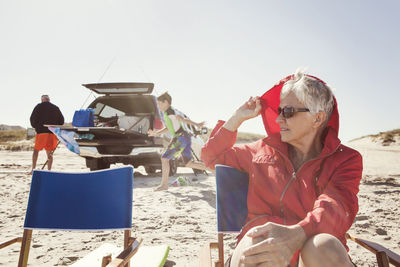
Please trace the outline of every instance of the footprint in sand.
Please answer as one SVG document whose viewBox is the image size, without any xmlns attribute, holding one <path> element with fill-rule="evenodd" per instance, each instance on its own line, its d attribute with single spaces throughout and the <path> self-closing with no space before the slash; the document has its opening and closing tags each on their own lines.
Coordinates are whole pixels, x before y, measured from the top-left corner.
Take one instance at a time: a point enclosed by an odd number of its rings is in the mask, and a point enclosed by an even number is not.
<svg viewBox="0 0 400 267">
<path fill-rule="evenodd" d="M 78 257 L 64 257 L 60 259 L 56 265 L 57 266 L 64 266 L 72 264 L 72 263 L 78 259 L 80 258 Z"/>
<path fill-rule="evenodd" d="M 355 221 L 359 221 L 368 220 L 368 216 L 362 215 L 358 216 L 355 218 Z"/>
<path fill-rule="evenodd" d="M 379 235 L 387 235 L 387 231 L 383 229 L 379 228 L 377 230 L 376 228 L 376 233 Z"/>
<path fill-rule="evenodd" d="M 112 233 L 105 233 L 103 234 L 98 234 L 94 236 L 96 237 L 106 237 L 110 235 Z"/>
<path fill-rule="evenodd" d="M 362 228 L 367 229 L 372 225 L 370 223 L 366 222 L 367 223 L 360 224 L 356 224 L 356 226 Z"/>
</svg>

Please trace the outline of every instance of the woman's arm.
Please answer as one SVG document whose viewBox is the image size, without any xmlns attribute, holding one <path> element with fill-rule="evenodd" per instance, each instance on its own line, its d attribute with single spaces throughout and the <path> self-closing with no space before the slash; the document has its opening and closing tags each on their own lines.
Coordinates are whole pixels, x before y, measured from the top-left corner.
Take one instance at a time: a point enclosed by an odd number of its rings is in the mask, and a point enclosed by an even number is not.
<svg viewBox="0 0 400 267">
<path fill-rule="evenodd" d="M 250 97 L 248 101 L 246 101 L 243 105 L 238 108 L 229 120 L 222 126 L 232 132 L 235 132 L 240 126 L 244 121 L 251 119 L 258 116 L 260 114 L 261 110 L 261 105 L 259 97 Z"/>
<path fill-rule="evenodd" d="M 244 121 L 255 117 L 260 114 L 261 107 L 260 100 L 258 98 L 251 98 L 238 109 L 235 112 L 227 122 L 219 121 L 213 130 L 207 142 L 202 149 L 201 158 L 207 167 L 214 168 L 216 164 L 222 164 L 237 168 L 242 171 L 249 172 L 248 168 L 251 162 L 253 152 L 251 146 L 247 145 L 242 145 L 234 146 L 237 135 L 237 130 Z"/>
<path fill-rule="evenodd" d="M 313 208 L 298 225 L 302 226 L 308 238 L 309 237 L 321 233 L 327 233 L 336 236 L 336 237 L 343 236 L 351 226 L 358 211 L 358 201 L 357 194 L 359 190 L 359 186 L 362 175 L 362 157 L 358 152 L 353 150 L 351 155 L 337 167 L 325 189 L 315 202 Z M 345 153 L 344 151 L 339 153 Z"/>
</svg>

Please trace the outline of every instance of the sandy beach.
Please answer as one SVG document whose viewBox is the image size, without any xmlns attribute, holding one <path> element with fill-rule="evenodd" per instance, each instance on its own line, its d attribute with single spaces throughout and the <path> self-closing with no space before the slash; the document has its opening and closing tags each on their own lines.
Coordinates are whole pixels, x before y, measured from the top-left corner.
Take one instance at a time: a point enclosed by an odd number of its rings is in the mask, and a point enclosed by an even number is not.
<svg viewBox="0 0 400 267">
<path fill-rule="evenodd" d="M 198 254 L 201 246 L 207 241 L 216 240 L 215 189 L 215 177 L 211 175 L 194 175 L 191 169 L 178 168 L 178 175 L 169 178 L 171 182 L 179 175 L 188 176 L 194 180 L 190 186 L 173 187 L 163 192 L 153 192 L 153 187 L 159 184 L 161 175 L 148 176 L 143 168 L 137 168 L 134 175 L 133 225 L 134 235 L 144 238 L 144 245 L 168 244 L 171 248 L 166 266 L 198 266 Z M 399 142 L 389 146 L 383 146 L 368 137 L 346 144 L 356 149 L 363 155 L 364 165 L 363 179 L 360 188 L 359 198 L 360 210 L 350 232 L 364 238 L 375 240 L 400 253 L 400 147 Z M 0 151 L 0 243 L 7 240 L 21 235 L 31 178 L 27 173 L 30 167 L 32 151 Z M 72 232 L 34 231 L 29 260 L 30 266 L 67 266 L 97 247 L 104 241 L 122 244 L 122 232 L 80 233 Z M 88 171 L 84 159 L 62 147 L 55 152 L 53 170 L 79 172 Z M 359 266 L 375 266 L 374 256 L 363 248 L 349 242 L 351 258 Z M 18 260 L 20 245 L 15 244 L 0 250 L 0 266 L 16 266 Z M 226 255 L 234 245 L 234 235 L 226 237 Z M 39 167 L 45 162 L 45 153 L 41 151 L 38 162 Z"/>
</svg>

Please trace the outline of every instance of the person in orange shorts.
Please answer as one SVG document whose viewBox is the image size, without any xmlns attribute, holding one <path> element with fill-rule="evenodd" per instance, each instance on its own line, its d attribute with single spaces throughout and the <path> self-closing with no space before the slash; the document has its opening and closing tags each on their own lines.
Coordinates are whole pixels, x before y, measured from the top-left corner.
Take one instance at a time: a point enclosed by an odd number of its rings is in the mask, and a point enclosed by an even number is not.
<svg viewBox="0 0 400 267">
<path fill-rule="evenodd" d="M 37 104 L 32 113 L 30 119 L 31 124 L 34 129 L 35 127 L 36 134 L 35 141 L 34 150 L 32 158 L 32 168 L 29 174 L 31 174 L 36 167 L 36 165 L 39 153 L 40 150 L 45 149 L 47 154 L 48 162 L 47 161 L 48 169 L 50 171 L 52 166 L 53 160 L 53 153 L 57 145 L 57 138 L 47 127 L 43 126 L 47 124 L 52 125 L 60 125 L 64 124 L 64 118 L 59 108 L 55 104 L 50 103 L 50 99 L 48 95 L 41 95 L 41 103 Z"/>
</svg>

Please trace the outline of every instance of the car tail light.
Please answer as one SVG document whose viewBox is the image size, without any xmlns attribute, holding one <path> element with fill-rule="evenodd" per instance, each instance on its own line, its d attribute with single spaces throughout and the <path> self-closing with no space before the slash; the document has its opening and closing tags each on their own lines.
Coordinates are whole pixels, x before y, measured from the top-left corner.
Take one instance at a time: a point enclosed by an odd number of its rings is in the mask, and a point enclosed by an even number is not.
<svg viewBox="0 0 400 267">
<path fill-rule="evenodd" d="M 164 126 L 161 120 L 162 119 L 157 118 L 154 120 L 154 124 L 153 125 L 155 130 L 159 130 L 164 128 Z"/>
</svg>

